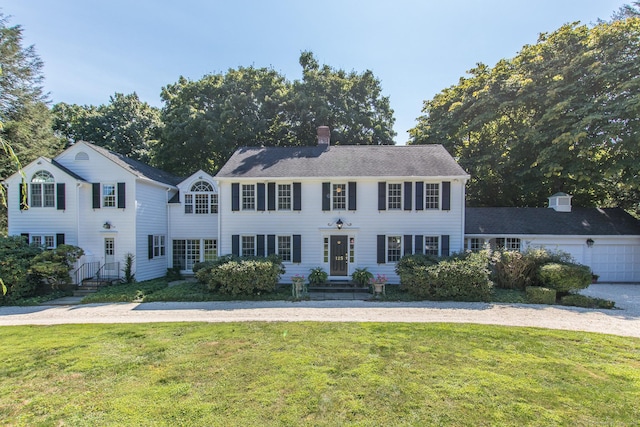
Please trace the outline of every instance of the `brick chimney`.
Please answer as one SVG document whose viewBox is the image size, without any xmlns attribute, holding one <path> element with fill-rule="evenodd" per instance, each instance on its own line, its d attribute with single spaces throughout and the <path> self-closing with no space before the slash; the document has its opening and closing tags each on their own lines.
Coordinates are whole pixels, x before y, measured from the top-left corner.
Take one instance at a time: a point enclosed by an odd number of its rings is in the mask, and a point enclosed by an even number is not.
<svg viewBox="0 0 640 427">
<path fill-rule="evenodd" d="M 317 127 L 317 136 L 318 146 L 329 146 L 330 144 L 330 128 L 327 126 L 321 126 Z"/>
</svg>

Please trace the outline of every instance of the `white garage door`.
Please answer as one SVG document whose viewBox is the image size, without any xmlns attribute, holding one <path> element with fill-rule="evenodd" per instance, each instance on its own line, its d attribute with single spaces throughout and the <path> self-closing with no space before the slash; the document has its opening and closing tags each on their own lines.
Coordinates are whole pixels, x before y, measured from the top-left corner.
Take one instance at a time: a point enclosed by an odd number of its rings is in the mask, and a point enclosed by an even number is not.
<svg viewBox="0 0 640 427">
<path fill-rule="evenodd" d="M 616 245 L 596 244 L 591 248 L 592 252 L 591 267 L 594 273 L 600 275 L 599 282 L 640 282 L 640 246 L 636 245 Z"/>
</svg>

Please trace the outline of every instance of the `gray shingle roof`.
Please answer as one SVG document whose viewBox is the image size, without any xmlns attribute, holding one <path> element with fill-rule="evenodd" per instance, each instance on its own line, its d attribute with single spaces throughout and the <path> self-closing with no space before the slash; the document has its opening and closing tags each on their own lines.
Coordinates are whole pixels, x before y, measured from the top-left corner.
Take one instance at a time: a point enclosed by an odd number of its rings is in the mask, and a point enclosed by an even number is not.
<svg viewBox="0 0 640 427">
<path fill-rule="evenodd" d="M 215 177 L 221 178 L 236 178 L 319 177 L 438 177 L 467 176 L 467 174 L 441 145 L 415 145 L 413 146 L 353 146 L 271 147 L 241 148 L 236 151 Z"/>
<path fill-rule="evenodd" d="M 144 178 L 173 186 L 176 186 L 182 179 L 171 174 L 138 161 L 129 158 L 121 154 L 113 152 L 100 146 L 84 142 L 88 145 L 100 153 L 104 156 L 128 171 L 140 178 Z"/>
<path fill-rule="evenodd" d="M 477 234 L 494 235 L 633 235 L 640 235 L 640 221 L 634 218 L 623 210 L 618 208 L 572 208 L 572 212 L 557 212 L 553 209 L 547 208 L 486 207 L 488 208 L 466 208 L 465 233 L 473 235 Z"/>
</svg>

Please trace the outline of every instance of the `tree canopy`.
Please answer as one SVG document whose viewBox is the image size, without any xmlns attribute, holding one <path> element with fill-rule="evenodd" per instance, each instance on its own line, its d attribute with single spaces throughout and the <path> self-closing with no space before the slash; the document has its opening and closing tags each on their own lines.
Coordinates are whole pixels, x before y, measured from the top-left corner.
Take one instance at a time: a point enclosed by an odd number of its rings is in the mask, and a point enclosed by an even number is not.
<svg viewBox="0 0 640 427">
<path fill-rule="evenodd" d="M 558 191 L 570 192 L 578 205 L 617 205 L 635 212 L 639 212 L 640 115 L 640 18 L 630 17 L 590 27 L 576 23 L 565 25 L 553 33 L 541 34 L 536 45 L 527 45 L 512 59 L 500 61 L 492 68 L 480 63 L 455 85 L 442 91 L 424 104 L 423 114 L 410 132 L 412 144 L 442 143 L 472 176 L 468 189 L 468 199 L 471 206 L 538 206 L 544 204 L 548 196 Z"/>
</svg>

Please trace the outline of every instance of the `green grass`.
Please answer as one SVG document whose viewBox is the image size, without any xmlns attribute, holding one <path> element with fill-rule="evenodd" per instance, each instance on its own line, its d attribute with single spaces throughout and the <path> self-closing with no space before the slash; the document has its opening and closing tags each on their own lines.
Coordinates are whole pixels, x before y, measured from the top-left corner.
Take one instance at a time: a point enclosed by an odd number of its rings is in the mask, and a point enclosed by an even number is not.
<svg viewBox="0 0 640 427">
<path fill-rule="evenodd" d="M 640 413 L 640 339 L 586 333 L 473 325 L 358 323 L 250 323 L 218 324 L 188 323 L 168 324 L 27 326 L 1 328 L 0 340 L 0 417 L 3 425 L 31 426 L 36 425 L 110 426 L 121 425 L 153 426 L 306 425 L 313 426 L 368 425 L 534 425 L 538 426 L 637 425 Z"/>
</svg>

